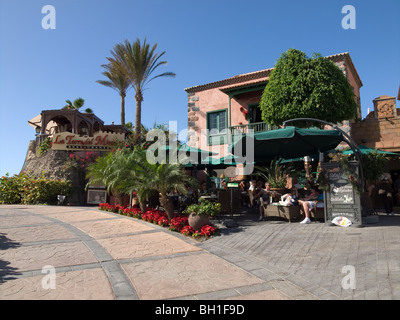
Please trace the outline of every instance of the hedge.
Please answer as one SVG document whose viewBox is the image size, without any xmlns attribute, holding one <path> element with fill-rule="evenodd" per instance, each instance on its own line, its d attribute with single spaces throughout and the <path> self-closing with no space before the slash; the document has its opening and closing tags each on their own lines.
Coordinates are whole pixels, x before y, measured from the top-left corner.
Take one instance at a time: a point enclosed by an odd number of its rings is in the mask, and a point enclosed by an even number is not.
<svg viewBox="0 0 400 320">
<path fill-rule="evenodd" d="M 71 188 L 72 184 L 71 181 L 63 179 L 53 179 L 45 178 L 43 174 L 39 177 L 23 172 L 22 173 L 14 175 L 10 177 L 8 173 L 0 178 L 0 203 L 7 204 L 57 204 L 57 195 L 63 195 L 68 196 L 71 192 Z"/>
</svg>

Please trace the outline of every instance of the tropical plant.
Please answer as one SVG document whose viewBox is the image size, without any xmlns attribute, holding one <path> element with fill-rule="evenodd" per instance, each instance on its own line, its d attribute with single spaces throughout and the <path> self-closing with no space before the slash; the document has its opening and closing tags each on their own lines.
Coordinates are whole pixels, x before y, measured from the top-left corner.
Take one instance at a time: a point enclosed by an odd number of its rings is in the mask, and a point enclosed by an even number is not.
<svg viewBox="0 0 400 320">
<path fill-rule="evenodd" d="M 87 184 L 87 187 L 92 184 L 100 184 L 105 185 L 109 194 L 113 193 L 112 194 L 117 197 L 120 203 L 122 193 L 121 186 L 123 182 L 124 178 L 123 176 L 118 174 L 120 169 L 124 167 L 122 167 L 123 156 L 120 150 L 115 152 L 111 152 L 103 156 L 98 157 L 95 161 L 87 166 L 86 176 L 89 180 Z"/>
<path fill-rule="evenodd" d="M 280 125 L 286 120 L 296 118 L 315 118 L 327 121 L 333 123 L 337 123 L 346 120 L 352 119 L 356 117 L 358 105 L 355 101 L 355 97 L 351 87 L 348 81 L 341 70 L 330 60 L 323 57 L 319 54 L 315 54 L 309 59 L 304 52 L 294 49 L 290 49 L 281 55 L 277 62 L 263 93 L 260 104 L 263 120 L 272 125 Z"/>
<path fill-rule="evenodd" d="M 387 159 L 385 156 L 385 154 L 381 154 L 376 151 L 371 152 L 366 154 L 362 154 L 361 159 L 361 161 L 363 169 L 364 178 L 371 183 L 373 183 L 380 178 L 380 176 L 384 173 L 386 169 Z"/>
<path fill-rule="evenodd" d="M 85 101 L 84 99 L 79 97 L 72 102 L 70 101 L 72 100 L 66 100 L 66 104 L 67 103 L 62 109 L 63 110 L 78 110 L 83 106 Z"/>
<path fill-rule="evenodd" d="M 146 39 L 141 43 L 140 39 L 137 39 L 132 45 L 127 39 L 122 45 L 122 43 L 115 45 L 112 52 L 111 50 L 112 58 L 107 58 L 112 65 L 117 66 L 123 70 L 120 72 L 127 74 L 130 84 L 135 91 L 136 108 L 135 127 L 135 132 L 136 136 L 140 133 L 141 123 L 141 106 L 143 99 L 143 92 L 149 82 L 157 78 L 167 76 L 175 76 L 175 73 L 171 72 L 166 72 L 153 76 L 154 72 L 161 66 L 167 64 L 167 61 L 159 61 L 166 52 L 156 53 L 157 44 L 150 48 L 150 44 L 146 43 Z"/>
<path fill-rule="evenodd" d="M 175 190 L 183 194 L 187 194 L 186 185 L 196 189 L 196 181 L 185 173 L 178 164 L 161 164 L 157 163 L 153 164 L 149 163 L 146 158 L 146 151 L 137 146 L 132 150 L 128 148 L 123 148 L 102 157 L 97 158 L 95 163 L 89 165 L 87 176 L 90 180 L 89 183 L 102 183 L 107 186 L 108 192 L 130 194 L 136 190 L 142 212 L 146 211 L 145 200 L 156 190 L 161 196 L 160 202 L 168 216 L 170 221 L 173 217 L 173 206 L 168 194 L 171 190 Z"/>
<path fill-rule="evenodd" d="M 133 150 L 129 149 L 122 149 L 116 153 L 118 167 L 114 170 L 113 175 L 112 182 L 114 182 L 123 193 L 130 194 L 136 191 L 142 213 L 146 211 L 146 199 L 152 195 L 156 189 L 151 180 L 151 174 L 148 169 L 144 151 L 140 147 L 135 147 Z"/>
<path fill-rule="evenodd" d="M 115 60 L 111 58 L 107 58 L 110 63 L 101 66 L 106 70 L 102 74 L 109 80 L 101 80 L 95 81 L 98 83 L 113 89 L 119 93 L 121 100 L 121 125 L 125 126 L 125 97 L 130 85 L 130 82 L 128 76 L 127 70 L 121 66 L 121 60 Z"/>
<path fill-rule="evenodd" d="M 144 189 L 151 187 L 159 192 L 161 196 L 160 203 L 167 214 L 170 221 L 173 217 L 173 205 L 171 200 L 168 195 L 169 192 L 174 190 L 184 195 L 187 195 L 187 185 L 194 189 L 197 187 L 197 181 L 185 173 L 179 164 L 159 163 L 151 163 L 146 160 L 145 155 L 145 150 L 142 150 L 139 154 L 139 158 L 141 158 L 141 172 L 138 174 L 142 176 L 138 183 L 143 184 Z M 139 188 L 138 195 L 141 191 Z"/>
<path fill-rule="evenodd" d="M 272 160 L 268 167 L 259 166 L 255 166 L 256 171 L 255 175 L 262 177 L 265 181 L 269 182 L 272 188 L 285 188 L 287 184 L 287 179 L 291 174 L 291 164 L 282 164 L 280 159 L 278 160 Z"/>
</svg>

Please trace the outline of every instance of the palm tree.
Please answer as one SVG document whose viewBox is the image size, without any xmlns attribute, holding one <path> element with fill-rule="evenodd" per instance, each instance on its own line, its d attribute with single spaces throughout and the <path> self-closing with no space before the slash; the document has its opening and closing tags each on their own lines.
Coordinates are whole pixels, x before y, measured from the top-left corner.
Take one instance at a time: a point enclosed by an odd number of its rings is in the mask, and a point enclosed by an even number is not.
<svg viewBox="0 0 400 320">
<path fill-rule="evenodd" d="M 106 58 L 109 60 L 109 64 L 103 65 L 101 66 L 106 70 L 102 74 L 109 79 L 107 80 L 99 80 L 95 82 L 111 88 L 117 91 L 121 98 L 121 125 L 124 126 L 125 124 L 125 101 L 126 93 L 130 85 L 126 71 L 120 66 L 119 61 L 111 58 Z"/>
<path fill-rule="evenodd" d="M 185 173 L 179 165 L 175 164 L 152 164 L 147 161 L 146 156 L 146 151 L 136 146 L 133 151 L 128 149 L 114 152 L 102 157 L 97 158 L 95 163 L 88 166 L 88 170 L 87 177 L 91 179 L 89 183 L 102 183 L 106 185 L 108 190 L 116 194 L 123 193 L 129 194 L 136 190 L 137 192 L 142 213 L 146 211 L 146 198 L 152 194 L 156 189 L 161 196 L 160 202 L 170 221 L 173 217 L 173 206 L 171 201 L 167 194 L 170 191 L 175 190 L 183 194 L 187 194 L 186 185 L 196 189 L 197 181 Z"/>
<path fill-rule="evenodd" d="M 153 164 L 149 163 L 146 158 L 146 151 L 137 146 L 133 151 L 129 150 L 123 151 L 115 154 L 117 159 L 119 156 L 118 165 L 114 165 L 113 173 L 111 173 L 108 183 L 113 184 L 113 180 L 118 183 L 118 189 L 127 194 L 137 191 L 139 201 L 142 212 L 146 212 L 146 198 L 150 196 L 156 190 L 161 196 L 160 202 L 162 206 L 167 214 L 169 220 L 173 219 L 173 205 L 171 200 L 168 196 L 168 192 L 175 190 L 183 194 L 187 194 L 186 185 L 196 189 L 197 184 L 196 180 L 186 174 L 180 166 L 176 164 L 161 164 L 157 163 Z"/>
<path fill-rule="evenodd" d="M 83 106 L 85 101 L 84 99 L 79 97 L 72 102 L 70 101 L 72 100 L 66 100 L 66 104 L 67 103 L 62 109 L 63 110 L 69 110 L 73 109 L 78 110 Z"/>
<path fill-rule="evenodd" d="M 197 185 L 197 181 L 193 178 L 186 174 L 179 164 L 155 164 L 153 168 L 153 174 L 154 174 L 152 182 L 154 186 L 159 192 L 161 196 L 160 202 L 162 206 L 167 214 L 169 220 L 173 219 L 173 205 L 171 200 L 166 193 L 175 190 L 179 193 L 186 195 L 187 191 L 186 186 L 189 186 L 193 188 Z"/>
<path fill-rule="evenodd" d="M 87 187 L 92 184 L 94 185 L 99 184 L 105 185 L 109 194 L 113 193 L 112 194 L 117 197 L 119 202 L 121 203 L 121 196 L 123 192 L 121 186 L 124 181 L 125 177 L 123 175 L 119 175 L 118 171 L 121 167 L 121 158 L 120 152 L 110 152 L 103 156 L 96 158 L 95 162 L 90 164 L 87 168 L 86 176 L 89 180 Z"/>
<path fill-rule="evenodd" d="M 143 92 L 149 82 L 157 78 L 167 76 L 175 76 L 175 73 L 171 72 L 166 72 L 153 76 L 156 69 L 163 65 L 167 65 L 167 61 L 160 61 L 161 57 L 165 54 L 165 50 L 161 53 L 156 53 L 157 43 L 151 49 L 145 38 L 143 43 L 138 39 L 132 44 L 127 40 L 122 44 L 115 45 L 113 51 L 111 51 L 113 58 L 109 58 L 109 61 L 115 61 L 115 64 L 121 66 L 128 75 L 130 84 L 135 91 L 136 108 L 135 127 L 136 140 L 138 135 L 140 135 L 141 121 L 141 106 L 143 99 Z"/>
</svg>

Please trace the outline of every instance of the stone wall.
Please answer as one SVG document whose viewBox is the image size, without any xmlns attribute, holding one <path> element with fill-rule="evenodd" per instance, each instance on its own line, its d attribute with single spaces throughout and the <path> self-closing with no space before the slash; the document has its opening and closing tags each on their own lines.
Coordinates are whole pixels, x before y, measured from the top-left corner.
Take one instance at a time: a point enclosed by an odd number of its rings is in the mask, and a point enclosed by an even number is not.
<svg viewBox="0 0 400 320">
<path fill-rule="evenodd" d="M 385 96 L 381 96 L 373 100 L 374 104 L 374 111 L 370 112 L 364 120 L 357 122 L 351 124 L 351 135 L 357 144 L 361 144 L 369 147 L 392 152 L 400 152 L 400 109 L 396 109 L 396 102 L 395 97 Z"/>
</svg>

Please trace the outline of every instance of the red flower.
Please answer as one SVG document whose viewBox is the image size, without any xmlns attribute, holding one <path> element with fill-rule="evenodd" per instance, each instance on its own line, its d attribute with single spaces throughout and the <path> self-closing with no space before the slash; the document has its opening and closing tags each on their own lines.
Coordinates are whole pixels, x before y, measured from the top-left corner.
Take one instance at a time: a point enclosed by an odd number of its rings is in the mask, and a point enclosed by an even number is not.
<svg viewBox="0 0 400 320">
<path fill-rule="evenodd" d="M 188 226 L 183 227 L 181 231 L 181 234 L 188 236 L 194 233 L 195 231 L 192 227 L 188 225 Z"/>
<path fill-rule="evenodd" d="M 201 235 L 204 236 L 208 237 L 213 234 L 214 234 L 214 233 L 216 229 L 216 228 L 209 225 L 206 225 L 201 228 Z"/>
</svg>

